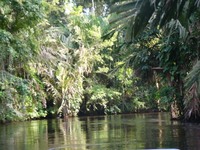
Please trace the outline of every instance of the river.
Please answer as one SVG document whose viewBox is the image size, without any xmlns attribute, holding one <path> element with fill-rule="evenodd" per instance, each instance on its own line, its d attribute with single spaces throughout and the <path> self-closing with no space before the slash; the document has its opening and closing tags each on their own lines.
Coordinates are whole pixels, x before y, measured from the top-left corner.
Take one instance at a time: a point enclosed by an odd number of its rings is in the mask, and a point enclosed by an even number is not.
<svg viewBox="0 0 200 150">
<path fill-rule="evenodd" d="M 177 121 L 170 121 L 170 117 L 168 113 L 145 113 L 143 114 L 113 115 L 107 116 L 78 117 L 70 118 L 66 121 L 61 119 L 43 120 L 38 120 L 6 124 L 4 125 L 0 125 L 0 150 L 123 150 L 146 149 L 178 149 L 185 150 L 189 149 L 194 150 L 200 148 L 200 125 L 198 124 L 181 123 Z"/>
</svg>

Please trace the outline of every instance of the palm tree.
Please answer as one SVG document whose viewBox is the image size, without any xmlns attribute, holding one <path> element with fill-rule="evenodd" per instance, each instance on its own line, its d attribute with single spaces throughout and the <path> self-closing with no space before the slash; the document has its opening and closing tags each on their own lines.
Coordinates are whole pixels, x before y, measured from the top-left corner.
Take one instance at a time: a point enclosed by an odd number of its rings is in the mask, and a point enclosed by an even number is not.
<svg viewBox="0 0 200 150">
<path fill-rule="evenodd" d="M 189 25 L 189 21 L 192 21 L 191 18 L 195 12 L 198 12 L 198 9 L 200 5 L 200 0 L 193 0 L 189 1 L 185 0 L 181 1 L 167 0 L 134 0 L 128 1 L 119 3 L 119 1 L 115 1 L 114 4 L 115 4 L 111 9 L 111 13 L 113 13 L 117 14 L 117 17 L 111 18 L 110 22 L 113 27 L 113 31 L 124 28 L 127 29 L 127 33 L 131 39 L 132 39 L 137 36 L 140 32 L 142 32 L 147 25 L 149 25 L 152 27 L 162 28 L 166 26 L 172 19 L 177 20 L 185 27 L 189 28 L 188 23 Z"/>
<path fill-rule="evenodd" d="M 194 71 L 200 69 L 199 60 L 199 52 L 200 47 L 198 42 L 200 39 L 199 35 L 200 31 L 200 13 L 199 9 L 200 5 L 200 0 L 138 0 L 130 0 L 128 1 L 115 1 L 114 5 L 111 9 L 112 16 L 110 19 L 111 28 L 108 33 L 107 36 L 113 35 L 116 31 L 123 31 L 125 34 L 125 38 L 127 43 L 132 43 L 137 36 L 141 34 L 145 29 L 157 29 L 161 30 L 163 34 L 167 39 L 165 45 L 172 45 L 173 53 L 174 51 L 177 55 L 174 56 L 174 59 L 170 60 L 177 64 L 176 73 L 171 73 L 171 76 L 173 76 L 173 81 L 172 85 L 177 89 L 176 93 L 180 93 L 180 99 L 184 97 L 185 102 L 184 104 L 185 110 L 183 110 L 183 101 L 181 100 L 179 102 L 175 100 L 172 106 L 175 105 L 180 105 L 178 109 L 180 111 L 179 115 L 185 114 L 185 118 L 200 117 L 199 111 L 200 105 L 199 99 L 198 88 L 200 84 L 197 79 L 199 79 L 199 73 L 194 74 Z M 183 71 L 187 73 L 189 68 L 195 64 L 196 61 L 197 63 L 193 69 L 188 75 L 186 79 L 186 83 L 183 89 L 181 72 Z M 188 62 L 187 68 L 181 67 L 179 55 L 188 57 L 181 60 Z M 169 42 L 170 37 L 172 39 L 176 38 L 177 40 L 174 42 Z M 182 52 L 183 46 L 187 46 L 187 50 Z M 193 96 L 186 96 L 186 93 L 192 93 Z M 161 63 L 163 66 L 160 67 L 171 67 L 173 66 L 166 66 L 165 64 Z M 168 55 L 173 55 L 172 51 L 168 51 Z M 192 48 L 193 52 L 190 52 Z M 162 69 L 167 70 L 167 68 Z"/>
</svg>

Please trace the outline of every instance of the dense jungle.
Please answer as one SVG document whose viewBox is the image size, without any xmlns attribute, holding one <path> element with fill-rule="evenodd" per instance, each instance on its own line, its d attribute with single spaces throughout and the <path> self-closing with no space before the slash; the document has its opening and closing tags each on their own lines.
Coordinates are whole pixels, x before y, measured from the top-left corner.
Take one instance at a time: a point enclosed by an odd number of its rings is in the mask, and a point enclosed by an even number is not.
<svg viewBox="0 0 200 150">
<path fill-rule="evenodd" d="M 191 122 L 200 120 L 200 7 L 200 0 L 87 0 L 0 0 L 0 123 L 44 118 L 65 117 L 69 117 L 87 115 L 98 115 L 131 113 L 155 111 L 169 111 L 171 115 L 171 119 L 180 119 Z"/>
</svg>

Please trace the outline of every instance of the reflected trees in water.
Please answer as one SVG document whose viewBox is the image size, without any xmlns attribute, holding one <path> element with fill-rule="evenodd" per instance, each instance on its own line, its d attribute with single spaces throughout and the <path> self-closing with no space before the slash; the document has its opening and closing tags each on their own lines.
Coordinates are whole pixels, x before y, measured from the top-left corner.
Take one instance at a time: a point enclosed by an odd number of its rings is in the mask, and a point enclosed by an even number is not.
<svg viewBox="0 0 200 150">
<path fill-rule="evenodd" d="M 194 124 L 183 124 L 175 121 L 171 122 L 169 114 L 163 113 L 153 113 L 149 114 L 118 115 L 105 116 L 70 118 L 66 121 L 61 120 L 63 119 L 30 121 L 21 123 L 14 123 L 7 125 L 0 126 L 0 144 L 2 149 L 10 149 L 21 150 L 26 149 L 30 150 L 39 149 L 66 149 L 68 150 L 73 149 L 83 149 L 81 150 L 102 148 L 109 149 L 134 149 L 167 148 L 173 148 L 184 149 L 195 148 L 199 146 L 198 138 L 200 131 L 199 126 Z"/>
</svg>

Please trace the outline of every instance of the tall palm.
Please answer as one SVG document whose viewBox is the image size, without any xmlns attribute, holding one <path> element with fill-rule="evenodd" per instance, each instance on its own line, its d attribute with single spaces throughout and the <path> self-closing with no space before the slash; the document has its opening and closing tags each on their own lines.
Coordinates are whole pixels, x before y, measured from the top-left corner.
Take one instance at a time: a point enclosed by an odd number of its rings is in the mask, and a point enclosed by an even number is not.
<svg viewBox="0 0 200 150">
<path fill-rule="evenodd" d="M 199 16 L 200 12 L 199 10 L 200 4 L 200 0 L 176 0 L 178 1 L 172 0 L 133 0 L 129 1 L 116 2 L 114 3 L 115 5 L 111 9 L 112 16 L 110 20 L 111 26 L 111 31 L 106 35 L 112 35 L 116 31 L 125 31 L 125 38 L 128 43 L 132 42 L 139 34 L 147 28 L 153 28 L 162 29 L 165 33 L 164 35 L 169 37 L 169 38 L 174 36 L 175 30 L 178 31 L 179 38 L 180 38 L 178 42 L 188 46 L 195 50 L 196 56 L 195 60 L 198 60 L 199 56 L 198 51 L 200 47 L 198 42 L 200 39 L 199 35 L 200 31 L 200 24 L 199 20 L 200 20 Z M 199 115 L 200 116 L 196 110 L 200 110 L 199 99 L 199 95 L 197 91 L 198 88 L 193 88 L 193 96 L 196 92 L 198 99 L 196 99 L 199 103 L 193 103 L 195 96 L 188 101 L 187 96 L 185 96 L 187 100 L 185 100 L 186 118 L 190 118 L 190 117 Z M 197 80 L 198 74 L 191 76 L 191 72 L 186 80 L 191 84 L 185 84 L 186 93 L 190 89 L 197 84 L 197 87 L 199 87 Z M 200 69 L 200 65 L 199 66 L 197 62 L 197 65 L 193 68 L 197 70 Z M 188 58 L 189 64 L 194 64 L 193 60 L 189 59 Z M 191 57 L 192 53 L 188 53 L 189 57 Z M 199 104 L 194 108 L 194 104 Z M 187 68 L 184 72 L 186 73 Z M 178 43 L 178 49 L 179 45 Z"/>
</svg>

